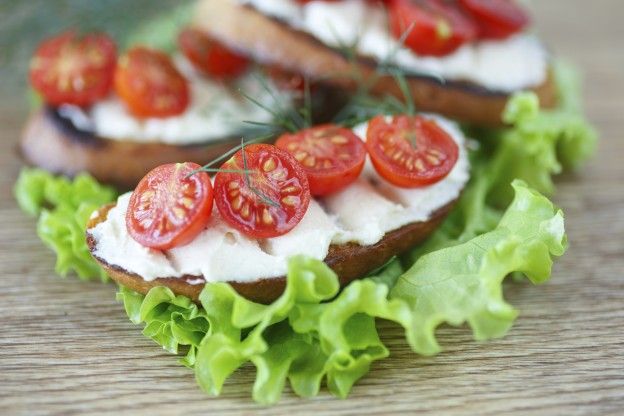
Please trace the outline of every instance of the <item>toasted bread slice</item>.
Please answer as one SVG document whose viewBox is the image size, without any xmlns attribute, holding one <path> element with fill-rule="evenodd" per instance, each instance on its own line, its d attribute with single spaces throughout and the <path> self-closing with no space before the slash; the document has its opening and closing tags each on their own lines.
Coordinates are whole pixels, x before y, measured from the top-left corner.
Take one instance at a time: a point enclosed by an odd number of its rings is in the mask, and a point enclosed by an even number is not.
<svg viewBox="0 0 624 416">
<path fill-rule="evenodd" d="M 230 136 L 194 144 L 179 145 L 156 142 L 146 142 L 110 139 L 77 129 L 67 118 L 62 117 L 56 109 L 44 106 L 30 116 L 22 135 L 19 148 L 21 155 L 26 163 L 45 169 L 53 173 L 74 176 L 81 172 L 88 172 L 100 182 L 114 185 L 122 189 L 133 189 L 143 176 L 150 170 L 162 164 L 188 161 L 204 165 L 240 144 L 241 136 Z M 313 93 L 314 105 L 312 109 L 314 119 L 321 122 L 331 119 L 344 103 L 344 99 L 332 88 L 320 86 Z M 296 100 L 295 105 L 301 104 Z"/>
<path fill-rule="evenodd" d="M 21 139 L 20 152 L 27 163 L 40 167 L 54 173 L 73 176 L 81 172 L 88 172 L 101 182 L 112 184 L 124 189 L 132 189 L 148 171 L 161 164 L 183 161 L 191 161 L 201 164 L 207 163 L 240 143 L 240 136 L 195 145 L 173 145 L 161 143 L 146 143 L 114 140 L 98 137 L 91 133 L 78 130 L 68 120 L 63 118 L 52 108 L 45 107 L 30 116 Z"/>
<path fill-rule="evenodd" d="M 354 62 L 306 33 L 294 29 L 276 19 L 264 15 L 250 7 L 241 6 L 230 0 L 200 0 L 194 18 L 194 25 L 230 47 L 252 57 L 257 61 L 269 65 L 277 65 L 295 73 L 303 74 L 314 80 L 322 80 L 348 90 L 354 90 L 357 86 L 350 74 L 358 73 L 364 82 L 371 82 L 371 92 L 379 95 L 390 94 L 402 99 L 403 93 L 392 76 L 381 76 L 375 73 L 375 63 L 364 57 Z M 509 94 L 489 90 L 473 83 L 448 81 L 443 83 L 433 77 L 408 75 L 407 82 L 417 108 L 422 111 L 438 113 L 463 121 L 485 126 L 499 126 L 503 124 L 502 115 Z M 551 72 L 545 82 L 534 89 L 543 107 L 553 107 L 556 103 L 556 88 Z"/>
<path fill-rule="evenodd" d="M 435 212 L 428 221 L 411 223 L 399 229 L 387 233 L 378 243 L 368 246 L 362 246 L 357 244 L 331 245 L 327 256 L 324 261 L 338 275 L 342 288 L 355 279 L 364 277 L 371 272 L 387 263 L 394 256 L 400 254 L 426 239 L 441 223 L 453 207 L 456 201 L 452 201 Z M 108 263 L 94 254 L 95 259 L 106 271 L 111 278 L 120 284 L 145 295 L 152 287 L 165 286 L 171 289 L 174 293 L 186 296 L 197 302 L 205 283 L 195 283 L 199 280 L 204 280 L 203 276 L 164 277 L 149 281 L 144 280 L 141 276 L 130 272 L 117 265 Z M 280 277 L 259 279 L 253 282 L 228 282 L 241 295 L 255 302 L 267 304 L 275 300 L 283 293 L 286 283 L 286 277 Z M 114 204 L 102 207 L 88 223 L 86 236 L 88 247 L 93 255 L 97 247 L 97 242 L 88 231 L 106 219 L 109 211 L 113 208 Z"/>
</svg>

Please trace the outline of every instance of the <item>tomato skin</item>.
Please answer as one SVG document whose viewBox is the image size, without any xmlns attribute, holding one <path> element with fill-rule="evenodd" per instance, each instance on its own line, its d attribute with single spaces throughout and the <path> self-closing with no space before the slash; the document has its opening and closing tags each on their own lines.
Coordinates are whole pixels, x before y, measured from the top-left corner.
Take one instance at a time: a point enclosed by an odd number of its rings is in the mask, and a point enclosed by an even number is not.
<svg viewBox="0 0 624 416">
<path fill-rule="evenodd" d="M 458 49 L 462 45 L 475 39 L 477 34 L 477 29 L 474 23 L 457 8 L 440 0 L 423 0 L 419 1 L 407 0 L 389 0 L 388 5 L 389 20 L 391 32 L 398 39 L 405 37 L 405 45 L 419 55 L 442 56 L 448 55 Z M 405 32 L 411 27 L 411 31 L 406 36 Z"/>
<path fill-rule="evenodd" d="M 30 62 L 29 79 L 34 89 L 39 92 L 47 103 L 54 106 L 65 104 L 71 104 L 79 106 L 87 106 L 107 96 L 111 90 L 116 59 L 116 45 L 108 35 L 94 33 L 79 37 L 75 32 L 68 31 L 43 41 L 36 50 Z"/>
<path fill-rule="evenodd" d="M 131 237 L 141 245 L 154 249 L 165 250 L 184 245 L 192 241 L 201 231 L 205 229 L 211 216 L 214 198 L 212 185 L 209 175 L 205 172 L 198 172 L 188 176 L 193 172 L 201 167 L 197 164 L 188 162 L 161 165 L 148 173 L 140 182 L 131 196 L 126 214 L 126 228 Z"/>
<path fill-rule="evenodd" d="M 170 58 L 162 52 L 144 47 L 134 47 L 119 59 L 115 74 L 114 83 L 116 92 L 125 103 L 132 114 L 138 117 L 156 117 L 161 118 L 178 115 L 185 111 L 190 101 L 190 94 L 187 80 L 177 69 Z"/>
<path fill-rule="evenodd" d="M 235 155 L 223 164 L 214 181 L 216 206 L 224 220 L 235 229 L 252 238 L 271 238 L 285 234 L 299 223 L 307 210 L 311 198 L 308 181 L 301 165 L 288 153 L 274 146 L 266 144 L 253 144 L 244 147 L 247 170 L 252 172 L 247 174 L 230 170 L 244 170 L 243 150 L 239 150 Z"/>
<path fill-rule="evenodd" d="M 503 39 L 523 30 L 530 22 L 530 18 L 526 11 L 512 0 L 459 0 L 460 5 L 475 19 L 479 30 L 479 37 L 483 39 Z"/>
<path fill-rule="evenodd" d="M 396 186 L 407 188 L 414 188 L 426 186 L 438 182 L 448 175 L 456 163 L 459 156 L 459 147 L 449 134 L 440 127 L 434 120 L 419 116 L 398 115 L 387 121 L 386 116 L 377 116 L 370 121 L 368 126 L 366 146 L 373 165 L 379 175 Z"/>
<path fill-rule="evenodd" d="M 235 53 L 215 40 L 211 39 L 207 34 L 199 30 L 191 28 L 187 28 L 180 33 L 178 37 L 178 45 L 181 50 L 189 61 L 199 70 L 215 78 L 222 79 L 229 79 L 238 77 L 248 68 L 249 62 L 247 58 Z"/>
<path fill-rule="evenodd" d="M 366 148 L 362 140 L 350 130 L 336 125 L 326 124 L 302 130 L 296 133 L 286 133 L 279 137 L 275 145 L 293 155 L 302 165 L 307 175 L 310 187 L 311 194 L 315 196 L 324 196 L 341 190 L 356 180 L 362 171 L 366 160 Z"/>
</svg>

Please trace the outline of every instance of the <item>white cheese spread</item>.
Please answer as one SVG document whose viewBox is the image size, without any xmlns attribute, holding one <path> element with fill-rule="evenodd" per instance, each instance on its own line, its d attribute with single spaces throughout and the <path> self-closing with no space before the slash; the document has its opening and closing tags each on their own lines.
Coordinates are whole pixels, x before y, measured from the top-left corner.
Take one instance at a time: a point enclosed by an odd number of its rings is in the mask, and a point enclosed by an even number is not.
<svg viewBox="0 0 624 416">
<path fill-rule="evenodd" d="M 428 220 L 435 211 L 458 198 L 469 178 L 469 163 L 463 134 L 456 124 L 438 116 L 427 115 L 436 119 L 458 144 L 460 149 L 458 161 L 448 176 L 436 184 L 416 189 L 403 189 L 390 184 L 381 178 L 369 164 L 356 182 L 340 192 L 318 201 L 312 200 L 308 209 L 301 222 L 287 234 L 276 238 L 257 240 L 249 238 L 227 224 L 215 208 L 207 228 L 189 244 L 163 252 L 144 247 L 131 238 L 126 230 L 125 219 L 130 193 L 121 196 L 105 220 L 89 231 L 96 242 L 95 255 L 110 264 L 119 266 L 150 281 L 160 277 L 180 277 L 186 275 L 203 276 L 208 282 L 227 281 L 247 282 L 259 279 L 283 276 L 287 271 L 287 259 L 294 255 L 301 254 L 321 260 L 327 256 L 330 245 L 352 242 L 362 245 L 371 245 L 381 240 L 386 233 L 411 223 Z M 354 129 L 362 139 L 366 137 L 367 123 Z"/>
<path fill-rule="evenodd" d="M 354 46 L 360 55 L 371 57 L 377 61 L 396 65 L 408 73 L 424 74 L 448 80 L 473 82 L 494 91 L 509 92 L 538 86 L 546 80 L 548 67 L 548 53 L 536 37 L 526 33 L 519 34 L 504 40 L 481 41 L 463 46 L 454 52 L 443 57 L 419 56 L 410 49 L 403 46 L 389 31 L 385 10 L 366 1 L 358 0 L 347 0 L 332 2 L 319 0 L 306 3 L 299 3 L 295 0 L 234 0 L 241 4 L 252 6 L 262 13 L 279 19 L 294 28 L 308 33 L 329 46 L 334 47 Z"/>
<path fill-rule="evenodd" d="M 241 133 L 246 127 L 244 120 L 252 120 L 256 122 L 271 122 L 272 116 L 269 112 L 245 98 L 239 91 L 242 91 L 270 108 L 287 105 L 291 105 L 291 98 L 286 92 L 281 92 L 268 80 L 260 81 L 261 73 L 252 71 L 244 75 L 232 85 L 208 78 L 195 71 L 185 59 L 178 57 L 173 61 L 189 81 L 191 101 L 184 113 L 176 116 L 161 118 L 138 118 L 132 115 L 118 96 L 112 94 L 107 98 L 96 103 L 90 108 L 86 110 L 70 105 L 64 105 L 59 108 L 60 115 L 71 120 L 76 128 L 108 139 L 141 142 L 157 142 L 180 145 L 198 143 L 222 139 Z"/>
</svg>

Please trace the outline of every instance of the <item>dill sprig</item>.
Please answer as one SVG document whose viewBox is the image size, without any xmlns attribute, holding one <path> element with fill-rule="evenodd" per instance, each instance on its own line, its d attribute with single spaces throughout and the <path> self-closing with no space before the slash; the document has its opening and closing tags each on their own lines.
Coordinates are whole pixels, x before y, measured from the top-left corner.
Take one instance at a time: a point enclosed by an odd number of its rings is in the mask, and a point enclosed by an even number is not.
<svg viewBox="0 0 624 416">
<path fill-rule="evenodd" d="M 261 122 L 250 120 L 245 120 L 244 123 L 259 127 L 267 128 L 275 134 L 284 131 L 294 132 L 312 125 L 311 114 L 311 97 L 309 100 L 305 98 L 306 93 L 304 91 L 304 107 L 300 109 L 290 105 L 285 105 L 283 100 L 269 84 L 265 76 L 255 75 L 256 79 L 262 88 L 271 98 L 275 106 L 275 108 L 264 103 L 243 91 L 240 91 L 241 95 L 255 105 L 272 115 L 273 119 L 269 122 Z M 305 85 L 307 85 L 307 78 L 304 78 Z"/>
<path fill-rule="evenodd" d="M 429 73 L 425 74 L 412 71 L 408 73 L 404 70 L 392 63 L 396 56 L 405 45 L 405 41 L 414 26 L 412 22 L 400 36 L 397 43 L 391 50 L 377 65 L 373 75 L 364 80 L 356 64 L 351 66 L 355 68 L 352 80 L 361 80 L 355 93 L 350 98 L 346 105 L 334 117 L 333 122 L 351 127 L 365 121 L 378 114 L 402 114 L 415 115 L 416 109 L 413 95 L 407 81 L 406 75 L 422 75 L 435 78 L 444 83 L 444 78 Z M 381 97 L 372 94 L 371 90 L 381 77 L 389 75 L 393 77 L 402 95 L 402 100 L 391 94 L 387 94 Z M 357 60 L 357 42 L 353 45 L 344 45 L 348 59 Z"/>
<path fill-rule="evenodd" d="M 245 146 L 245 141 L 244 137 L 241 137 L 241 144 L 236 146 L 214 159 L 209 162 L 200 168 L 192 171 L 188 176 L 191 176 L 195 174 L 200 172 L 217 173 L 223 171 L 220 169 L 213 169 L 212 167 L 216 164 L 224 160 L 234 154 Z M 253 139 L 248 140 L 248 144 L 260 143 L 266 141 L 274 136 L 271 133 L 266 135 L 260 136 Z"/>
<path fill-rule="evenodd" d="M 267 205 L 275 207 L 280 207 L 279 203 L 278 203 L 266 195 L 260 190 L 255 187 L 252 183 L 251 178 L 249 174 L 245 174 L 245 181 L 248 188 L 261 200 Z M 246 156 L 244 140 L 241 140 L 241 147 L 243 166 L 244 171 L 248 171 L 247 159 Z"/>
<path fill-rule="evenodd" d="M 354 40 L 348 43 L 341 38 L 333 25 L 328 22 L 329 28 L 338 44 L 334 49 L 345 58 L 350 65 L 351 71 L 347 74 L 339 75 L 353 82 L 357 87 L 355 92 L 351 94 L 348 101 L 333 118 L 333 123 L 352 126 L 381 113 L 390 114 L 397 114 L 401 113 L 413 115 L 417 111 L 406 77 L 411 75 L 431 77 L 441 83 L 445 83 L 445 79 L 438 75 L 427 72 L 407 71 L 397 66 L 394 62 L 399 52 L 405 48 L 405 42 L 409 34 L 414 29 L 414 23 L 410 24 L 402 33 L 388 53 L 377 64 L 371 76 L 364 72 L 359 64 L 359 46 L 363 33 L 358 33 Z M 301 108 L 296 108 L 285 106 L 282 100 L 269 85 L 266 78 L 258 76 L 259 83 L 265 91 L 272 97 L 275 107 L 266 104 L 242 91 L 244 97 L 273 116 L 273 120 L 269 122 L 261 122 L 250 120 L 244 122 L 250 125 L 266 128 L 275 135 L 285 131 L 295 132 L 313 125 L 313 106 L 310 88 L 310 79 L 305 75 L 304 80 L 304 101 Z M 390 94 L 381 97 L 370 92 L 379 79 L 386 76 L 392 76 L 397 84 L 401 92 L 402 100 Z M 319 77 L 316 81 L 321 82 L 332 78 L 335 74 L 328 74 L 323 77 Z"/>
</svg>

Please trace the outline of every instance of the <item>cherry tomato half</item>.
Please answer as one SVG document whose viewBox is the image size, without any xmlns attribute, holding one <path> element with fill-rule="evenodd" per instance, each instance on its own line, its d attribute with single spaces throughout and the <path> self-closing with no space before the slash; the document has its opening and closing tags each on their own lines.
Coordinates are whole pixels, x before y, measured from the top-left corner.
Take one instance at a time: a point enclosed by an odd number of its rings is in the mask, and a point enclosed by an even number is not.
<svg viewBox="0 0 624 416">
<path fill-rule="evenodd" d="M 349 129 L 343 128 L 336 125 L 327 124 L 305 129 L 295 133 L 287 133 L 278 138 L 276 146 L 290 153 L 301 163 L 307 175 L 310 187 L 311 194 L 317 196 L 323 196 L 340 190 L 355 181 L 363 169 L 366 157 L 366 148 L 362 140 Z"/>
<path fill-rule="evenodd" d="M 469 14 L 473 16 L 477 24 L 480 38 L 497 39 L 502 39 L 520 31 L 530 23 L 530 18 L 526 11 L 511 0 L 459 0 L 460 3 Z"/>
<path fill-rule="evenodd" d="M 30 62 L 30 81 L 35 90 L 39 92 L 47 103 L 57 106 L 63 104 L 72 104 L 80 106 L 87 106 L 106 96 L 111 90 L 116 59 L 116 46 L 110 37 L 105 34 L 89 34 L 81 37 L 73 32 L 66 32 L 41 42 Z"/>
<path fill-rule="evenodd" d="M 186 78 L 177 70 L 170 58 L 162 52 L 144 47 L 134 47 L 120 58 L 116 69 L 114 82 L 116 91 L 134 115 L 141 117 L 165 117 L 177 115 L 183 113 L 189 104 L 190 96 Z"/>
<path fill-rule="evenodd" d="M 254 238 L 267 238 L 280 236 L 288 232 L 300 222 L 307 210 L 310 200 L 310 191 L 305 172 L 295 158 L 285 151 L 269 144 L 252 144 L 244 148 L 244 161 L 243 150 L 238 151 L 234 156 L 222 165 L 221 170 L 215 177 L 215 200 L 217 208 L 226 222 L 243 233 Z"/>
<path fill-rule="evenodd" d="M 459 147 L 449 134 L 438 125 L 436 121 L 422 116 L 416 116 L 398 115 L 388 120 L 385 116 L 378 116 L 369 121 L 366 146 L 374 167 L 381 176 L 394 185 L 407 188 L 422 187 L 439 181 L 448 175 L 458 160 Z"/>
<path fill-rule="evenodd" d="M 249 63 L 246 58 L 233 52 L 218 42 L 212 39 L 205 33 L 197 29 L 187 28 L 180 33 L 178 39 L 178 44 L 180 49 L 191 63 L 199 70 L 215 78 L 234 78 L 242 74 L 247 68 Z"/>
<path fill-rule="evenodd" d="M 144 246 L 156 249 L 165 250 L 186 244 L 193 240 L 206 226 L 212 213 L 213 201 L 213 189 L 209 175 L 204 172 L 191 173 L 201 167 L 194 163 L 187 162 L 161 165 L 148 173 L 140 182 L 131 196 L 126 214 L 126 227 L 131 237 L 139 243 Z"/>
<path fill-rule="evenodd" d="M 440 0 L 423 0 L 419 1 L 407 0 L 391 0 L 388 4 L 388 10 L 391 30 L 396 39 L 401 39 L 405 36 L 405 45 L 420 55 L 443 56 L 451 53 L 464 44 L 475 39 L 477 32 L 476 25 L 457 8 Z M 409 34 L 405 34 L 409 29 Z"/>
</svg>

